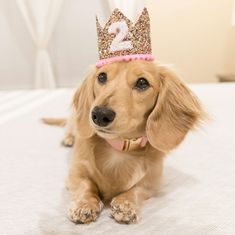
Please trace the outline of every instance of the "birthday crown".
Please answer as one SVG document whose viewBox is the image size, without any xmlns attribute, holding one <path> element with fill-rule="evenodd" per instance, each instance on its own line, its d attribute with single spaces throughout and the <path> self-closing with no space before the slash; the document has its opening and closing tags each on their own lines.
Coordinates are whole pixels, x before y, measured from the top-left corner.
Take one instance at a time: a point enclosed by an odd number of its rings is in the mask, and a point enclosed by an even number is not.
<svg viewBox="0 0 235 235">
<path fill-rule="evenodd" d="M 139 59 L 144 60 L 152 60 L 154 59 L 151 53 L 152 52 L 151 48 L 150 25 L 150 20 L 147 8 L 144 8 L 142 12 L 139 17 L 135 23 L 131 22 L 122 12 L 117 9 L 114 10 L 106 24 L 102 27 L 97 17 L 96 16 L 96 20 L 98 39 L 98 43 L 99 55 L 100 61 L 96 65 L 100 67 L 106 64 L 116 61 L 126 61 Z"/>
</svg>

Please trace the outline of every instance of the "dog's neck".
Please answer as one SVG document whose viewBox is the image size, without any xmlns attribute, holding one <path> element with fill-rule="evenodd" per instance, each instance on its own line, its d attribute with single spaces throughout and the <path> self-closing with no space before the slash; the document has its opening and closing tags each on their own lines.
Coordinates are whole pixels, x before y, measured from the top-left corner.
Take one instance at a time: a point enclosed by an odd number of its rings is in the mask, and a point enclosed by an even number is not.
<svg viewBox="0 0 235 235">
<path fill-rule="evenodd" d="M 147 137 L 146 136 L 142 136 L 144 137 L 141 137 L 133 139 L 105 139 L 113 148 L 121 152 L 126 152 L 140 149 L 145 147 L 148 141 Z"/>
</svg>

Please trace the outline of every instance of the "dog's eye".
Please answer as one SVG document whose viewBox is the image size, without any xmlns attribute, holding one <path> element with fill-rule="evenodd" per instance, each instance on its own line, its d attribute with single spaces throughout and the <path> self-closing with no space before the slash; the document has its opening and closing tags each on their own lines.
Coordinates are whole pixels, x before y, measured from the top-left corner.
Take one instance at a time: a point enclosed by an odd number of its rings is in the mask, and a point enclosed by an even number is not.
<svg viewBox="0 0 235 235">
<path fill-rule="evenodd" d="M 103 72 L 98 75 L 98 79 L 99 83 L 103 84 L 107 82 L 107 74 Z"/>
<path fill-rule="evenodd" d="M 139 90 L 144 90 L 148 88 L 150 86 L 149 83 L 145 78 L 142 77 L 138 79 L 134 87 L 135 88 Z"/>
</svg>

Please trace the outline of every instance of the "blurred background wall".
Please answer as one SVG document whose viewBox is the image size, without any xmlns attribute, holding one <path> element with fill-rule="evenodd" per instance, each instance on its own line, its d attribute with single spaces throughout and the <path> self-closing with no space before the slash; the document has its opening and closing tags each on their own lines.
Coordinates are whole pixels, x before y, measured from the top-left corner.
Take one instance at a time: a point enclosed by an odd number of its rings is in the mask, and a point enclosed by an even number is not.
<svg viewBox="0 0 235 235">
<path fill-rule="evenodd" d="M 177 1 L 171 0 L 148 1 L 153 23 L 152 28 L 153 50 L 157 58 L 165 63 L 172 63 L 177 71 L 181 74 L 186 81 L 191 82 L 215 82 L 217 74 L 224 73 L 229 69 L 227 64 L 235 62 L 235 56 L 230 53 L 232 49 L 235 49 L 235 39 L 232 34 L 232 17 L 233 1 L 229 0 L 209 0 L 205 1 L 201 0 L 181 0 Z"/>
<path fill-rule="evenodd" d="M 152 28 L 152 41 L 154 54 L 159 61 L 163 63 L 172 65 L 179 74 L 183 77 L 186 82 L 217 82 L 216 74 L 231 72 L 235 72 L 235 31 L 232 25 L 233 0 L 210 0 L 206 1 L 202 0 L 147 0 L 147 4 L 150 12 Z M 90 65 L 95 63 L 98 57 L 97 52 L 95 20 L 96 12 L 103 21 L 109 15 L 110 11 L 107 1 L 103 0 L 98 1 L 90 0 L 83 1 L 77 0 L 66 0 L 63 4 L 48 47 L 57 84 L 60 87 L 73 87 L 80 83 L 87 71 Z M 29 88 L 33 87 L 33 83 L 35 68 L 35 46 L 21 14 L 15 0 L 0 0 L 0 89 Z"/>
</svg>

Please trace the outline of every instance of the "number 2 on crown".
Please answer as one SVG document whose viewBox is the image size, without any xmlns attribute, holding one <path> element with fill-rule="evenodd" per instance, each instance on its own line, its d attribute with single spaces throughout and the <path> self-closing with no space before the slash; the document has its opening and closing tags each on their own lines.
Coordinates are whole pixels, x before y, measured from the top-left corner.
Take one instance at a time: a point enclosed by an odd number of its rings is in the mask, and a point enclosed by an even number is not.
<svg viewBox="0 0 235 235">
<path fill-rule="evenodd" d="M 116 36 L 113 40 L 110 46 L 110 51 L 113 52 L 125 50 L 132 49 L 133 47 L 131 41 L 124 41 L 128 33 L 128 27 L 126 23 L 127 22 L 121 21 L 123 22 L 116 22 L 110 25 L 109 30 L 108 28 L 108 33 L 111 34 L 113 33 L 117 35 Z"/>
</svg>

